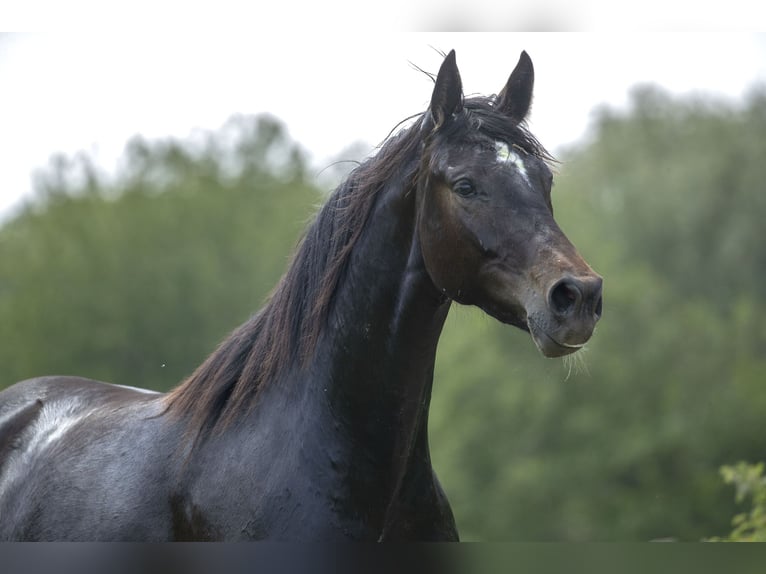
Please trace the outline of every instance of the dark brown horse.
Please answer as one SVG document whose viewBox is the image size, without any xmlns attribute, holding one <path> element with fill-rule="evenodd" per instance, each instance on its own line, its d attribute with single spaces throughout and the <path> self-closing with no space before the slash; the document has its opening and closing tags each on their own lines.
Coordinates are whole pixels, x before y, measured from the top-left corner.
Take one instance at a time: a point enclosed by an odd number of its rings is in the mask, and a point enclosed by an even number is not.
<svg viewBox="0 0 766 574">
<path fill-rule="evenodd" d="M 578 350 L 589 339 L 601 314 L 601 281 L 559 229 L 552 216 L 550 157 L 524 126 L 532 97 L 533 67 L 525 52 L 498 96 L 464 98 L 453 51 L 439 69 L 429 109 L 383 145 L 377 154 L 353 171 L 322 207 L 267 304 L 251 319 L 232 333 L 188 379 L 167 395 L 72 377 L 48 377 L 21 382 L 0 393 L 0 540 L 190 540 L 284 539 L 301 540 L 457 540 L 454 517 L 430 463 L 427 426 L 437 344 L 451 302 L 475 305 L 502 322 L 527 330 L 543 355 L 555 358 Z"/>
</svg>

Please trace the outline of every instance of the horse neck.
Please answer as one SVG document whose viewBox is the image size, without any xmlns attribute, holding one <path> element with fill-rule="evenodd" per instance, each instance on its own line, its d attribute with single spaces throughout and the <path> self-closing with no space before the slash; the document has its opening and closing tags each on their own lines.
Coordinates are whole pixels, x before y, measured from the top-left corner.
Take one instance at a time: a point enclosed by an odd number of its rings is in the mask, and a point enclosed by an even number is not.
<svg viewBox="0 0 766 574">
<path fill-rule="evenodd" d="M 323 389 L 314 388 L 328 398 L 332 416 L 351 442 L 364 445 L 362 464 L 383 490 L 397 489 L 415 451 L 427 459 L 426 428 L 437 343 L 450 305 L 435 288 L 425 268 L 416 231 L 417 193 L 392 184 L 382 191 L 367 221 L 367 227 L 355 246 L 342 280 L 338 286 L 325 330 L 319 340 L 311 369 L 314 378 L 324 382 Z"/>
</svg>

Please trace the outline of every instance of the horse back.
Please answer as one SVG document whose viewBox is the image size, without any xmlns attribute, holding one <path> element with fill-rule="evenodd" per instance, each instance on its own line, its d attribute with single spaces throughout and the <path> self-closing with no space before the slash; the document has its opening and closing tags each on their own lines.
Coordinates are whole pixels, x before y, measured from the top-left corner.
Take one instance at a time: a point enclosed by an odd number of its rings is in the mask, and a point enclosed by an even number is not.
<svg viewBox="0 0 766 574">
<path fill-rule="evenodd" d="M 21 437 L 24 430 L 37 420 L 43 405 L 42 400 L 36 399 L 32 402 L 13 410 L 7 409 L 11 412 L 1 413 L 3 425 L 0 428 L 0 472 L 2 472 L 3 464 L 9 457 L 12 452 L 21 448 Z"/>
<path fill-rule="evenodd" d="M 156 415 L 161 412 L 160 394 L 74 377 L 45 377 L 19 382 L 0 393 L 0 539 L 88 539 L 153 538 L 162 536 L 130 531 L 131 514 L 139 507 L 151 507 L 158 499 L 144 483 L 148 465 L 162 454 L 146 450 L 149 444 L 160 445 L 161 423 Z M 115 504 L 119 493 L 131 505 Z"/>
<path fill-rule="evenodd" d="M 13 453 L 23 449 L 32 437 L 29 431 L 36 426 L 60 436 L 67 428 L 93 411 L 114 405 L 158 396 L 158 393 L 119 385 L 114 385 L 81 377 L 51 376 L 30 379 L 19 382 L 0 392 L 0 472 Z"/>
<path fill-rule="evenodd" d="M 25 432 L 38 420 L 44 404 L 43 399 L 47 399 L 50 385 L 55 378 L 50 377 L 25 380 L 0 392 L 0 477 L 4 467 L 13 454 L 23 449 Z"/>
</svg>

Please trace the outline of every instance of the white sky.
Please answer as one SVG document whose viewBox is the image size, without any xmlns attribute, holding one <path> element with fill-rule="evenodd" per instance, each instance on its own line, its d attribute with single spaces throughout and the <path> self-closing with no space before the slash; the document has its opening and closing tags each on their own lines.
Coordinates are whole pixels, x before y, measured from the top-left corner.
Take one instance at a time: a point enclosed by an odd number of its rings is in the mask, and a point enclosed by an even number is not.
<svg viewBox="0 0 766 574">
<path fill-rule="evenodd" d="M 32 171 L 45 167 L 51 154 L 61 152 L 72 155 L 83 149 L 108 171 L 113 171 L 127 141 L 137 133 L 149 138 L 190 135 L 194 129 L 218 129 L 230 115 L 268 112 L 284 120 L 291 134 L 309 153 L 318 169 L 355 141 L 378 144 L 398 121 L 427 107 L 432 85 L 425 76 L 411 68 L 408 61 L 435 72 L 442 59 L 431 46 L 444 51 L 455 48 L 466 94 L 498 92 L 524 48 L 535 64 L 536 84 L 531 129 L 551 151 L 584 135 L 594 106 L 604 104 L 623 106 L 632 85 L 651 81 L 675 93 L 707 93 L 738 100 L 756 81 L 766 85 L 766 35 L 737 32 L 574 34 L 477 33 L 473 34 L 401 33 L 350 35 L 335 31 L 260 35 L 237 28 L 233 31 L 171 33 L 160 30 L 143 34 L 70 32 L 66 34 L 47 34 L 0 36 L 0 220 L 32 187 Z"/>
</svg>

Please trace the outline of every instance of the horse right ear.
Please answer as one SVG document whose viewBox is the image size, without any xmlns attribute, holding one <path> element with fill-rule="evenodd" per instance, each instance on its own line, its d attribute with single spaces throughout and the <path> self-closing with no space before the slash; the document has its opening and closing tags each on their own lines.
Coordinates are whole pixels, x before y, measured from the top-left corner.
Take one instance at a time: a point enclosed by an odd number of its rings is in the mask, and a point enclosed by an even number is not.
<svg viewBox="0 0 766 574">
<path fill-rule="evenodd" d="M 463 102 L 462 81 L 456 63 L 455 51 L 451 50 L 441 65 L 436 79 L 429 110 L 434 129 L 440 128 L 452 115 L 462 111 Z"/>
<path fill-rule="evenodd" d="M 497 97 L 497 108 L 503 113 L 518 123 L 522 122 L 528 114 L 531 105 L 534 81 L 534 70 L 531 59 L 526 51 L 522 51 L 518 62 L 506 84 Z"/>
</svg>

